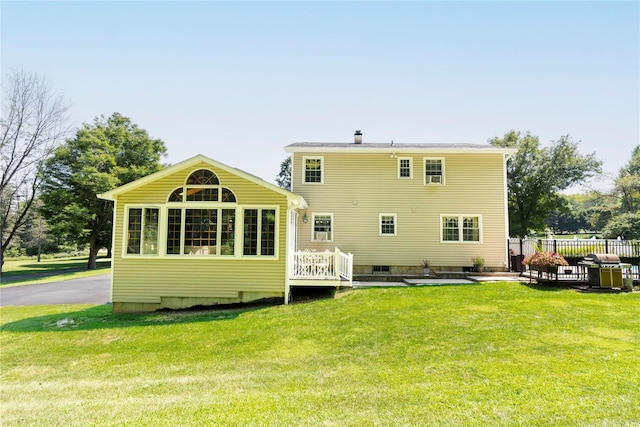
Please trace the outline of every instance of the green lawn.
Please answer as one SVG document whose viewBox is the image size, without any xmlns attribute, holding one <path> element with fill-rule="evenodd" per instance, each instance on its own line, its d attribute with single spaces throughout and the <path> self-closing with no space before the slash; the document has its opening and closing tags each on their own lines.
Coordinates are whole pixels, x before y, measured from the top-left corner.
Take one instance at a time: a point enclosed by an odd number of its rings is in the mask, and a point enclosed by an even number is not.
<svg viewBox="0 0 640 427">
<path fill-rule="evenodd" d="M 111 315 L 109 306 L 55 306 L 1 309 L 1 361 L 0 416 L 3 426 L 28 425 L 86 426 L 91 425 L 353 426 L 440 425 L 463 426 L 512 425 L 575 425 L 612 426 L 637 425 L 640 418 L 640 294 L 583 294 L 568 290 L 552 290 L 513 283 L 477 285 L 370 289 L 357 290 L 338 299 L 316 300 L 300 304 L 221 311 L 196 311 Z"/>
<path fill-rule="evenodd" d="M 87 270 L 88 257 L 82 257 L 51 259 L 44 259 L 39 262 L 32 260 L 6 261 L 3 267 L 1 286 L 7 286 L 29 284 L 42 283 L 79 278 L 108 273 L 111 265 L 111 260 L 107 258 L 99 258 L 97 261 L 97 270 Z"/>
</svg>

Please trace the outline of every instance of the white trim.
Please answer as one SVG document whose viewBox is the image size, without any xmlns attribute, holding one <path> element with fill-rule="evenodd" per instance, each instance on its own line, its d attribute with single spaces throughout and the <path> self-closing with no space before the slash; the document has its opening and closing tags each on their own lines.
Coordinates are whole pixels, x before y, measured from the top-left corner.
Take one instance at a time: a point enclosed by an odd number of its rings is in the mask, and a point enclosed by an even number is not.
<svg viewBox="0 0 640 427">
<path fill-rule="evenodd" d="M 510 225 L 508 207 L 508 188 L 507 165 L 508 160 L 511 156 L 511 154 L 506 153 L 504 154 L 503 173 L 503 178 L 504 206 L 504 214 L 505 240 L 503 241 L 508 242 L 510 235 Z M 509 267 L 509 248 L 507 244 L 507 249 L 504 254 L 505 258 L 505 267 Z"/>
<path fill-rule="evenodd" d="M 324 156 L 303 156 L 302 161 L 302 184 L 307 185 L 320 185 L 324 184 Z M 306 182 L 306 159 L 313 160 L 320 160 L 320 182 Z"/>
<path fill-rule="evenodd" d="M 305 208 L 308 206 L 303 197 L 292 192 L 281 188 L 276 185 L 265 181 L 255 176 L 243 171 L 229 166 L 209 158 L 203 155 L 197 155 L 191 158 L 129 183 L 123 185 L 112 190 L 96 195 L 101 199 L 114 201 L 119 195 L 135 189 L 188 168 L 192 168 L 199 163 L 204 162 L 215 168 L 218 168 L 231 174 L 235 175 L 287 197 L 288 202 L 297 208 Z"/>
<path fill-rule="evenodd" d="M 445 157 L 422 157 L 422 165 L 423 185 L 445 185 Z M 437 178 L 439 176 L 429 176 L 428 180 L 426 173 L 426 160 L 436 160 L 441 162 L 441 169 L 440 182 L 438 182 L 433 178 Z"/>
<path fill-rule="evenodd" d="M 319 212 L 315 213 L 312 213 L 311 218 L 311 242 L 333 242 L 335 229 L 334 226 L 334 217 L 333 213 Z M 331 224 L 331 228 L 330 235 L 326 240 L 318 239 L 315 238 L 315 220 L 316 216 L 326 216 L 330 217 Z"/>
<path fill-rule="evenodd" d="M 122 242 L 121 254 L 122 258 L 157 258 L 163 256 L 163 247 L 161 239 L 162 221 L 164 213 L 164 206 L 156 204 L 143 204 L 136 203 L 132 204 L 125 204 L 123 207 L 123 219 Z M 157 240 L 158 250 L 157 254 L 142 254 L 144 222 L 144 213 L 146 209 L 158 209 L 158 229 Z M 140 245 L 141 249 L 139 254 L 131 254 L 127 253 L 129 224 L 129 214 L 131 209 L 142 209 Z M 114 213 L 116 212 L 114 205 Z"/>
<path fill-rule="evenodd" d="M 483 243 L 483 218 L 482 214 L 440 214 L 439 228 L 440 230 L 440 243 L 449 244 L 479 244 Z M 463 218 L 478 218 L 479 240 L 477 241 L 467 241 L 463 240 Z M 445 241 L 443 238 L 443 217 L 454 217 L 458 219 L 458 240 L 449 240 Z"/>
<path fill-rule="evenodd" d="M 413 162 L 413 157 L 398 157 L 397 160 L 397 178 L 405 180 L 409 179 L 413 179 L 413 169 L 414 171 Z M 409 175 L 408 177 L 404 176 L 401 176 L 401 161 L 404 160 L 409 160 Z"/>
<path fill-rule="evenodd" d="M 250 260 L 255 259 L 270 260 L 279 260 L 280 242 L 280 205 L 240 205 L 233 203 L 225 203 L 217 202 L 204 206 L 199 202 L 191 202 L 185 203 L 175 202 L 167 205 L 149 204 L 143 204 L 137 203 L 124 205 L 121 253 L 123 258 L 145 258 L 198 259 L 211 260 L 215 259 L 228 260 Z M 221 246 L 222 209 L 235 210 L 234 247 L 234 255 L 209 254 L 205 255 L 189 254 L 184 254 L 185 234 L 185 213 L 186 209 L 214 209 L 218 211 L 218 219 L 216 227 L 216 254 Z M 275 210 L 275 217 L 274 255 L 243 255 L 244 232 L 243 234 L 244 209 Z M 159 209 L 158 230 L 158 254 L 127 254 L 127 240 L 129 209 Z M 168 209 L 177 209 L 181 211 L 180 234 L 180 248 L 178 254 L 166 254 L 167 243 Z M 258 232 L 258 253 L 261 245 L 260 239 L 261 231 L 260 225 L 261 215 L 259 215 Z"/>
<path fill-rule="evenodd" d="M 329 152 L 333 153 L 337 152 L 342 153 L 361 153 L 365 152 L 372 153 L 384 153 L 389 154 L 396 153 L 463 153 L 486 154 L 512 154 L 516 152 L 516 149 L 509 148 L 495 147 L 483 145 L 471 146 L 449 146 L 442 144 L 433 144 L 427 147 L 416 144 L 413 147 L 412 144 L 404 144 L 404 146 L 383 144 L 383 146 L 370 146 L 365 143 L 356 145 L 352 143 L 320 144 L 312 144 L 305 146 L 285 146 L 285 153 L 306 153 Z"/>
<path fill-rule="evenodd" d="M 379 222 L 378 226 L 379 236 L 386 236 L 384 237 L 393 236 L 397 236 L 398 232 L 397 214 L 395 213 L 380 213 L 379 216 Z M 383 217 L 392 217 L 393 219 L 393 227 L 394 232 L 392 234 L 390 233 L 383 233 L 382 230 L 382 223 Z"/>
<path fill-rule="evenodd" d="M 240 214 L 241 227 L 236 227 L 236 229 L 244 230 L 244 211 L 248 209 L 254 209 L 258 210 L 258 229 L 256 255 L 244 255 L 244 232 L 240 233 L 241 239 L 236 246 L 236 257 L 245 260 L 257 259 L 270 260 L 278 260 L 279 256 L 280 238 L 279 239 L 280 227 L 280 207 L 276 205 L 271 206 L 267 205 L 243 205 L 239 207 Z M 276 216 L 274 235 L 274 255 L 261 255 L 262 215 L 262 210 L 275 210 L 275 218 Z M 236 220 L 239 218 L 236 214 Z"/>
</svg>

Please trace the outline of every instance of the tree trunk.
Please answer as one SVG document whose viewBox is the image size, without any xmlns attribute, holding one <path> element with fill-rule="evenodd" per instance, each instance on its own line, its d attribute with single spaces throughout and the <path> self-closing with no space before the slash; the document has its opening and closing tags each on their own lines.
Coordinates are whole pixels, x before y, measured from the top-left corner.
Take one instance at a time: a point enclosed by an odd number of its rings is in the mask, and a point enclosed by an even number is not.
<svg viewBox="0 0 640 427">
<path fill-rule="evenodd" d="M 89 244 L 89 249 L 88 270 L 95 270 L 97 267 L 96 263 L 98 251 L 99 251 L 99 247 L 96 240 L 96 239 L 91 238 Z"/>
<path fill-rule="evenodd" d="M 107 249 L 107 254 L 106 256 L 109 260 L 112 256 L 112 249 L 110 245 Z"/>
</svg>

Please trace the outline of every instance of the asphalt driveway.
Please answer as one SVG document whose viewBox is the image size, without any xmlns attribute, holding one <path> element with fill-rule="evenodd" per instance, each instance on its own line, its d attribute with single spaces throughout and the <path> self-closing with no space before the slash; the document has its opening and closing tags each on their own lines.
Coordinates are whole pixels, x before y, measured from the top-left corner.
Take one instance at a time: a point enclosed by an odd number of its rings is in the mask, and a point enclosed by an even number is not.
<svg viewBox="0 0 640 427">
<path fill-rule="evenodd" d="M 110 298 L 110 283 L 111 273 L 102 275 L 51 283 L 17 286 L 4 288 L 0 288 L 0 306 L 16 306 L 39 305 L 66 304 L 103 304 L 109 302 Z"/>
</svg>

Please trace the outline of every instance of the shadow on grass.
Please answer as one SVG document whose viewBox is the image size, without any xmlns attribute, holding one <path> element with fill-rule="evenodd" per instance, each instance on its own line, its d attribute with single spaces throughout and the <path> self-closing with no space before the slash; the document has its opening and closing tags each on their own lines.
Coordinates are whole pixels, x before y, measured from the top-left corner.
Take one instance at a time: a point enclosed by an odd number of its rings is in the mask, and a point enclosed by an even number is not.
<svg viewBox="0 0 640 427">
<path fill-rule="evenodd" d="M 133 327 L 158 326 L 164 326 L 188 323 L 219 321 L 234 319 L 245 313 L 270 307 L 274 304 L 259 303 L 232 306 L 198 307 L 182 310 L 169 310 L 144 313 L 136 313 L 114 314 L 110 304 L 91 307 L 83 310 L 46 315 L 27 318 L 5 324 L 0 327 L 0 332 L 60 332 L 81 331 L 105 329 L 117 329 Z"/>
<path fill-rule="evenodd" d="M 521 282 L 523 285 L 531 289 L 539 291 L 554 292 L 562 291 L 572 289 L 569 287 L 558 286 L 547 284 L 539 284 L 536 282 L 526 283 L 528 282 Z"/>
</svg>

